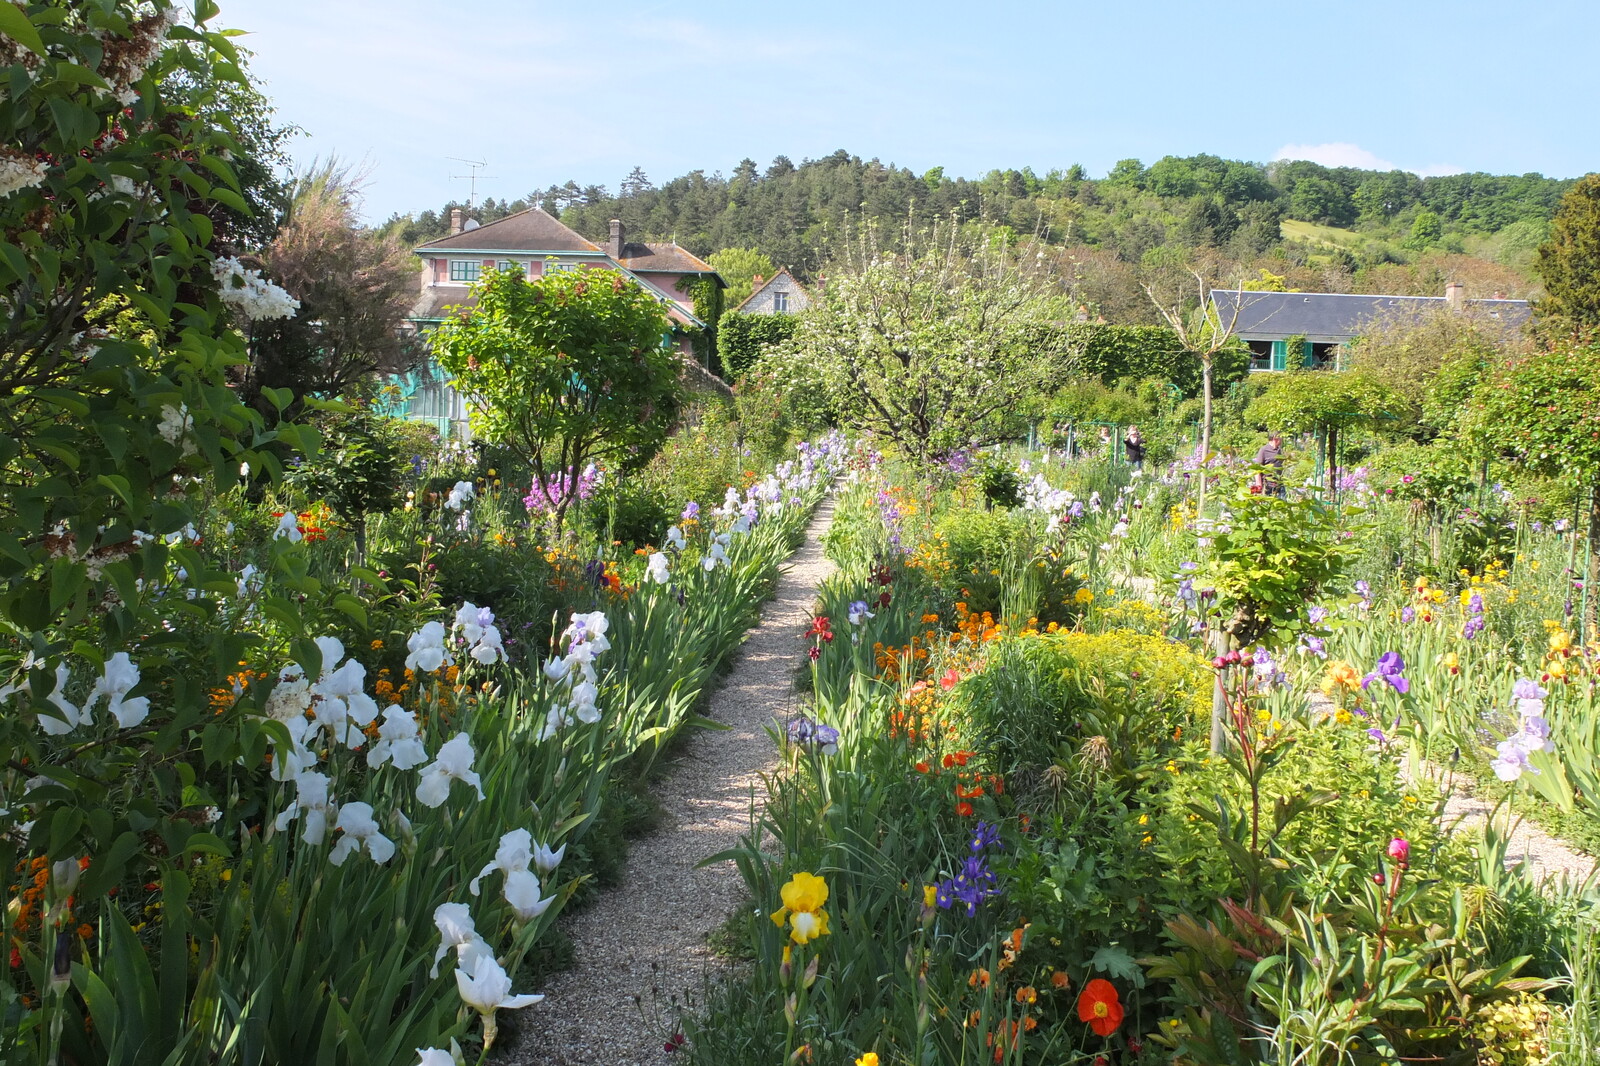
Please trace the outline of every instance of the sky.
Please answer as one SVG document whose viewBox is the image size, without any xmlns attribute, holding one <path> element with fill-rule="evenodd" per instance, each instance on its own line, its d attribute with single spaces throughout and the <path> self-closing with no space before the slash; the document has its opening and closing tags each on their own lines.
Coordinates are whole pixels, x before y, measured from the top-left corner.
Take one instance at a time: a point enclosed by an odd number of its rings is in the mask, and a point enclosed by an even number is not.
<svg viewBox="0 0 1600 1066">
<path fill-rule="evenodd" d="M 218 24 L 246 31 L 253 73 L 283 121 L 305 130 L 289 149 L 299 165 L 334 154 L 367 170 L 365 214 L 371 222 L 468 198 L 467 160 L 482 161 L 476 195 L 510 199 L 569 180 L 615 188 L 636 165 L 658 183 L 697 169 L 728 174 L 747 156 L 764 168 L 781 153 L 797 163 L 842 149 L 921 172 L 940 165 L 949 176 L 978 177 L 992 168 L 1032 166 L 1039 173 L 1080 162 L 1095 177 L 1121 159 L 1204 153 L 1263 162 L 1282 157 L 1439 175 L 1463 170 L 1572 177 L 1600 168 L 1600 68 L 1585 53 L 1600 36 L 1600 5 L 1568 0 L 1528 0 L 1524 3 L 1292 0 L 1288 3 L 1162 0 L 996 4 L 813 0 L 805 3 L 488 0 L 223 0 Z"/>
</svg>

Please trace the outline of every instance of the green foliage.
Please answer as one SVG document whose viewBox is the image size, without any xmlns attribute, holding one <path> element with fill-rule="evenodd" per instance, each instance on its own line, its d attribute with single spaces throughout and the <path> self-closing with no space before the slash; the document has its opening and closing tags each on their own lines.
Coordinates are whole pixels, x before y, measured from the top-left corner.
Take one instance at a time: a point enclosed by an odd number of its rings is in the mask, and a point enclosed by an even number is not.
<svg viewBox="0 0 1600 1066">
<path fill-rule="evenodd" d="M 731 380 L 738 381 L 770 350 L 795 336 L 799 316 L 785 313 L 763 314 L 745 314 L 729 311 L 722 316 L 718 332 L 718 349 L 723 368 Z"/>
<path fill-rule="evenodd" d="M 1566 193 L 1551 223 L 1549 241 L 1539 247 L 1535 265 L 1547 294 L 1535 305 L 1541 328 L 1550 335 L 1581 333 L 1600 329 L 1600 174 L 1590 174 L 1581 179 Z"/>
<path fill-rule="evenodd" d="M 667 528 L 674 522 L 678 512 L 663 492 L 635 479 L 617 478 L 609 480 L 582 508 L 582 520 L 595 536 L 606 543 L 620 542 L 623 548 L 638 549 L 647 546 L 658 547 L 663 544 Z"/>
<path fill-rule="evenodd" d="M 1463 420 L 1463 433 L 1484 453 L 1503 455 L 1536 472 L 1573 478 L 1591 484 L 1600 478 L 1600 343 L 1575 344 L 1557 351 L 1528 355 L 1498 365 L 1473 394 L 1470 411 Z"/>
<path fill-rule="evenodd" d="M 736 310 L 753 292 L 753 281 L 756 276 L 770 279 L 776 271 L 773 261 L 765 254 L 752 248 L 738 247 L 725 247 L 709 255 L 707 261 L 727 283 L 728 287 L 725 293 L 725 302 L 730 311 Z M 731 368 L 725 355 L 724 366 L 729 368 L 729 373 L 735 376 L 740 372 Z"/>
<path fill-rule="evenodd" d="M 976 473 L 976 479 L 987 505 L 1005 508 L 1014 508 L 1020 506 L 1022 502 L 1020 477 L 1014 468 L 1000 456 L 988 453 L 982 460 Z"/>
<path fill-rule="evenodd" d="M 1016 778 L 1013 789 L 1037 788 L 1051 794 L 1066 791 L 1083 799 L 1083 787 L 1108 777 L 1113 786 L 1133 786 L 1153 739 L 1192 732 L 1208 711 L 1213 672 L 1195 652 L 1174 646 L 1163 638 L 1116 628 L 1102 633 L 1061 632 L 1002 641 L 984 671 L 962 686 L 959 695 L 971 724 L 973 744 Z M 1052 765 L 1062 769 L 1044 773 Z"/>
<path fill-rule="evenodd" d="M 554 272 L 529 283 L 515 271 L 491 271 L 476 284 L 477 308 L 445 321 L 432 336 L 432 347 L 442 367 L 453 375 L 453 385 L 475 403 L 474 422 L 478 434 L 513 448 L 543 485 L 555 482 L 562 514 L 576 489 L 576 473 L 591 461 L 611 461 L 624 471 L 643 465 L 661 446 L 678 412 L 679 394 L 677 356 L 662 342 L 669 324 L 655 299 L 614 271 Z"/>
<path fill-rule="evenodd" d="M 1287 433 L 1364 428 L 1389 429 L 1400 405 L 1396 395 L 1372 374 L 1362 371 L 1320 371 L 1294 370 L 1273 376 L 1262 395 L 1252 402 L 1246 413 L 1247 418 L 1259 425 Z"/>
<path fill-rule="evenodd" d="M 1310 498 L 1287 499 L 1240 489 L 1227 501 L 1228 519 L 1209 534 L 1212 540 L 1210 552 L 1193 582 L 1194 587 L 1215 589 L 1216 610 L 1225 631 L 1242 647 L 1260 642 L 1274 648 L 1294 644 L 1300 634 L 1312 630 L 1305 615 L 1318 590 L 1331 583 L 1356 548 L 1342 535 L 1343 525 L 1339 511 Z"/>
<path fill-rule="evenodd" d="M 312 500 L 323 500 L 362 531 L 368 515 L 394 509 L 401 501 L 403 487 L 411 476 L 411 456 L 401 435 L 403 423 L 374 413 L 370 405 L 359 400 L 342 411 L 332 412 L 313 421 L 324 437 L 323 451 L 290 471 L 285 482 Z"/>
</svg>

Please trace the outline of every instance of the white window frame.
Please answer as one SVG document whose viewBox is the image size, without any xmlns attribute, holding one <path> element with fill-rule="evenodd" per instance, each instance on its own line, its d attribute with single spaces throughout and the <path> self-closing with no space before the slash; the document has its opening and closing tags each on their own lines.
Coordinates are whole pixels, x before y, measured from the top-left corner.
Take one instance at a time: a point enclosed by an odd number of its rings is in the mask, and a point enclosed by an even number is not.
<svg viewBox="0 0 1600 1066">
<path fill-rule="evenodd" d="M 773 311 L 781 313 L 787 313 L 789 309 L 789 292 L 785 290 L 776 290 L 771 293 Z"/>
</svg>

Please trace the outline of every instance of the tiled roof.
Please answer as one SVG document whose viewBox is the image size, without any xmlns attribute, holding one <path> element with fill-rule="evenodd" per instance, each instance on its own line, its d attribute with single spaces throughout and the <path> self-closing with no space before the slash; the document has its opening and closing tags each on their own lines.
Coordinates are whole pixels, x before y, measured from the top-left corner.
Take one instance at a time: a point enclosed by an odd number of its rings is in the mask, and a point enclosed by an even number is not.
<svg viewBox="0 0 1600 1066">
<path fill-rule="evenodd" d="M 600 247 L 584 238 L 539 208 L 532 208 L 464 232 L 437 239 L 420 246 L 417 251 L 457 249 L 475 251 L 511 252 L 601 252 Z"/>
<path fill-rule="evenodd" d="M 622 248 L 621 265 L 632 271 L 643 271 L 714 274 L 715 270 L 709 264 L 675 244 L 663 244 L 628 242 Z"/>
<path fill-rule="evenodd" d="M 1262 340 L 1301 336 L 1313 341 L 1340 342 L 1359 336 L 1366 323 L 1376 317 L 1417 316 L 1448 304 L 1445 297 L 1420 297 L 1316 293 L 1278 293 L 1218 289 L 1210 293 L 1224 326 L 1233 323 L 1233 333 L 1244 340 Z M 1490 299 L 1465 301 L 1469 309 L 1517 326 L 1529 316 L 1529 304 L 1523 300 Z"/>
</svg>

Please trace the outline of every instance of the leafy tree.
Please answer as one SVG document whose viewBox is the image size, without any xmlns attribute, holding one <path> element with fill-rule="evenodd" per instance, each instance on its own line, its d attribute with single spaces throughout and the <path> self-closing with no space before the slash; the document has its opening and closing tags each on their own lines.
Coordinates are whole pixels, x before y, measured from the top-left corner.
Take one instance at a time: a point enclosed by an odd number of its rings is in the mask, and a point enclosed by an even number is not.
<svg viewBox="0 0 1600 1066">
<path fill-rule="evenodd" d="M 296 181 L 289 211 L 277 236 L 261 255 L 270 274 L 301 302 L 301 312 L 294 317 L 254 323 L 249 330 L 249 361 L 240 390 L 245 401 L 260 408 L 264 389 L 288 389 L 296 396 L 340 396 L 376 371 L 404 372 L 420 357 L 420 349 L 397 331 L 415 299 L 416 269 L 410 251 L 394 236 L 362 230 L 356 217 L 360 182 L 331 158 Z"/>
<path fill-rule="evenodd" d="M 207 523 L 208 493 L 237 487 L 242 463 L 261 473 L 276 472 L 278 459 L 261 447 L 304 437 L 240 405 L 225 376 L 244 354 L 232 324 L 253 314 L 293 312 L 284 296 L 214 250 L 251 208 L 233 164 L 242 163 L 248 148 L 218 120 L 226 87 L 248 84 L 229 35 L 208 28 L 216 6 L 201 0 L 191 16 L 166 0 L 0 3 L 0 292 L 0 678 L 9 694 L 0 721 L 0 788 L 32 800 L 0 812 L 0 862 L 8 870 L 27 857 L 92 857 L 74 889 L 76 921 L 123 921 L 107 892 L 124 883 L 161 885 L 169 946 L 185 944 L 186 889 L 196 850 L 225 851 L 238 836 L 192 816 L 203 806 L 230 804 L 226 781 L 260 763 L 265 743 L 247 740 L 209 699 L 259 638 L 222 622 L 238 574 L 209 564 L 189 543 Z M 70 970 L 79 987 L 118 985 L 148 945 L 79 940 L 55 953 L 8 934 L 13 956 L 4 1044 L 7 1062 L 98 1061 L 159 1051 L 154 1019 L 178 1032 L 188 999 L 184 964 L 168 975 L 170 1009 L 141 1006 L 120 1028 L 95 1004 L 92 1034 L 77 993 L 45 976 Z M 72 737 L 52 689 L 73 699 L 119 655 L 142 676 L 125 713 L 103 714 Z M 301 631 L 298 606 L 285 598 L 270 607 L 287 631 Z M 261 563 L 287 576 L 293 564 L 276 545 Z M 319 591 L 301 568 L 298 589 Z M 40 1000 L 26 1005 L 20 991 L 31 985 Z M 23 785 L 36 774 L 49 786 Z"/>
<path fill-rule="evenodd" d="M 1535 267 L 1544 284 L 1546 296 L 1538 301 L 1535 308 L 1543 330 L 1547 335 L 1574 334 L 1600 329 L 1600 174 L 1590 174 L 1579 180 L 1563 198 L 1552 222 L 1549 241 L 1539 248 Z"/>
<path fill-rule="evenodd" d="M 1481 455 L 1500 455 L 1536 473 L 1570 480 L 1584 486 L 1589 496 L 1589 589 L 1600 587 L 1600 467 L 1600 342 L 1569 343 L 1553 351 L 1532 353 L 1497 363 L 1492 374 L 1480 382 L 1461 425 L 1462 436 Z M 1600 596 L 1588 597 L 1588 633 L 1595 633 Z"/>
<path fill-rule="evenodd" d="M 1307 177 L 1296 182 L 1290 195 L 1288 211 L 1290 216 L 1308 221 L 1336 226 L 1343 226 L 1354 218 L 1349 196 L 1341 186 L 1326 177 Z"/>
<path fill-rule="evenodd" d="M 1396 429 L 1426 440 L 1450 428 L 1460 416 L 1466 396 L 1461 387 L 1476 381 L 1501 352 L 1512 353 L 1526 346 L 1515 328 L 1502 320 L 1491 318 L 1470 305 L 1462 311 L 1442 307 L 1419 314 L 1413 311 L 1377 316 L 1363 323 L 1363 335 L 1350 346 L 1347 367 L 1384 383 L 1395 395 Z"/>
<path fill-rule="evenodd" d="M 1031 329 L 1061 316 L 1064 308 L 1048 259 L 1038 256 L 1029 241 L 1013 247 L 987 239 L 965 244 L 948 224 L 922 234 L 905 234 L 898 249 L 879 248 L 871 227 L 845 249 L 845 256 L 830 269 L 827 287 L 802 320 L 797 342 L 825 376 L 839 409 L 861 427 L 897 444 L 913 460 L 932 461 L 962 448 L 996 442 L 1007 434 L 1007 414 L 1062 367 L 1068 346 L 1063 333 L 1048 334 Z"/>
<path fill-rule="evenodd" d="M 555 491 L 558 526 L 577 490 L 577 475 L 588 462 L 610 460 L 625 469 L 638 468 L 659 449 L 676 416 L 680 400 L 678 356 L 662 341 L 671 326 L 655 299 L 615 270 L 556 272 L 530 282 L 517 271 L 490 271 L 473 287 L 478 306 L 444 322 L 432 335 L 432 349 L 455 385 L 474 405 L 473 424 L 479 436 L 504 445 L 529 465 L 540 482 Z"/>
<path fill-rule="evenodd" d="M 1439 243 L 1443 236 L 1442 222 L 1437 214 L 1428 210 L 1422 210 L 1415 218 L 1405 244 L 1409 248 L 1419 251 L 1424 250 Z"/>
<path fill-rule="evenodd" d="M 777 271 L 770 256 L 751 248 L 733 247 L 720 250 L 708 257 L 707 261 L 723 277 L 728 286 L 724 294 L 725 305 L 731 309 L 737 308 L 753 292 L 753 278 L 759 275 L 768 279 Z"/>
</svg>

